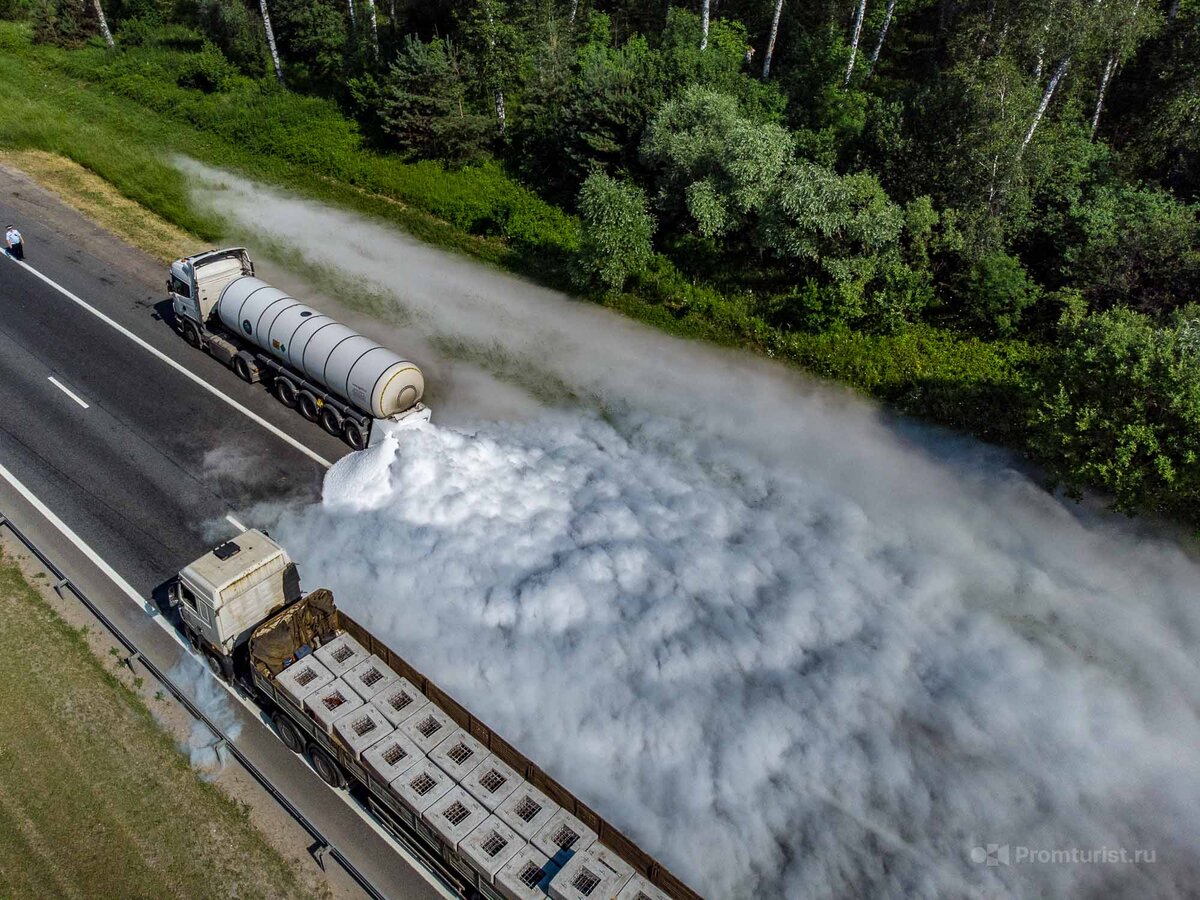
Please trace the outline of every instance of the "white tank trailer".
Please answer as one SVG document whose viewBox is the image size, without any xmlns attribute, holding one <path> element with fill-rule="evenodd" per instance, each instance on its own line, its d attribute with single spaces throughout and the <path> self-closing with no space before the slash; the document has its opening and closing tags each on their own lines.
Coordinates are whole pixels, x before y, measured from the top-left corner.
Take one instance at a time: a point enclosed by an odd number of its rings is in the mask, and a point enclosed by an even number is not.
<svg viewBox="0 0 1200 900">
<path fill-rule="evenodd" d="M 419 367 L 380 344 L 293 298 L 255 276 L 253 264 L 244 248 L 229 248 L 174 261 L 168 283 L 177 328 L 190 344 L 210 352 L 248 382 L 266 381 L 277 398 L 358 450 L 367 445 L 373 435 L 387 431 L 389 425 L 428 421 L 431 412 L 421 402 L 425 385 Z"/>
</svg>

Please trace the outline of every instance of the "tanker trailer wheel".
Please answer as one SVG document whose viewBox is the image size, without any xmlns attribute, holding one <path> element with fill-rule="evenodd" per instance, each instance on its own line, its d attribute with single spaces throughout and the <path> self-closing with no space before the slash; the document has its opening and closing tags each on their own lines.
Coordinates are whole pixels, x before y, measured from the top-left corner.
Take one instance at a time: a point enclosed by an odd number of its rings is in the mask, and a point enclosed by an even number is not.
<svg viewBox="0 0 1200 900">
<path fill-rule="evenodd" d="M 186 342 L 196 348 L 201 348 L 201 340 L 199 332 L 194 323 L 189 321 L 185 321 L 182 326 L 182 335 Z"/>
<path fill-rule="evenodd" d="M 273 392 L 277 399 L 285 406 L 289 408 L 295 408 L 297 401 L 297 393 L 295 385 L 288 379 L 282 376 L 276 376 L 273 386 Z"/>
<path fill-rule="evenodd" d="M 357 451 L 365 448 L 367 441 L 367 433 L 365 428 L 358 422 L 352 419 L 347 418 L 344 423 L 342 432 L 342 436 L 345 441 L 352 449 Z"/>
<path fill-rule="evenodd" d="M 296 407 L 302 416 L 310 421 L 317 421 L 320 411 L 316 399 L 312 394 L 305 390 L 300 390 L 296 396 Z"/>
<path fill-rule="evenodd" d="M 319 422 L 323 429 L 335 437 L 342 435 L 343 421 L 339 412 L 327 402 L 321 409 L 319 418 Z"/>
<path fill-rule="evenodd" d="M 232 365 L 233 370 L 238 377 L 245 382 L 250 383 L 252 378 L 249 365 L 245 358 L 241 356 L 235 356 Z"/>
<path fill-rule="evenodd" d="M 272 716 L 272 722 L 282 741 L 289 749 L 298 754 L 303 753 L 305 748 L 304 739 L 290 720 L 282 711 L 276 711 Z"/>
<path fill-rule="evenodd" d="M 346 782 L 345 776 L 340 767 L 326 752 L 314 745 L 310 745 L 310 756 L 312 764 L 317 773 L 326 783 L 335 788 L 341 788 L 345 786 Z"/>
</svg>

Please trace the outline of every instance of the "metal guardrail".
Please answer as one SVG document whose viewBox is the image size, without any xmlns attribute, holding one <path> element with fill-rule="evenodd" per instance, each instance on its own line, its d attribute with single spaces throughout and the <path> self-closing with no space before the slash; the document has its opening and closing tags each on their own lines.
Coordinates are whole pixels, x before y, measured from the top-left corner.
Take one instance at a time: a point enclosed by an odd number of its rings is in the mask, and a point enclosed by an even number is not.
<svg viewBox="0 0 1200 900">
<path fill-rule="evenodd" d="M 374 900 L 388 900 L 367 878 L 249 759 L 211 718 L 204 713 L 169 677 L 150 660 L 141 651 L 99 607 L 55 565 L 51 559 L 4 514 L 0 512 L 0 529 L 7 528 L 39 561 L 56 579 L 53 587 L 60 597 L 68 589 L 128 652 L 128 662 L 137 661 L 182 704 L 195 719 L 204 723 L 220 743 L 238 762 L 292 817 L 316 842 L 309 850 L 323 870 L 325 855 L 332 856 L 353 880 Z"/>
</svg>

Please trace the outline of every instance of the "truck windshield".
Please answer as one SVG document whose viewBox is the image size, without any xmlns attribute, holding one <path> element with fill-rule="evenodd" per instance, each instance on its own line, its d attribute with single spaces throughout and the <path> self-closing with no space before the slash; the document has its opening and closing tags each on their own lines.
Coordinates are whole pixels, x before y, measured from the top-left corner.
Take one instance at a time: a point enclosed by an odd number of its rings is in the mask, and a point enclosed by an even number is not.
<svg viewBox="0 0 1200 900">
<path fill-rule="evenodd" d="M 171 291 L 180 296 L 186 298 L 190 298 L 191 294 L 189 284 L 183 281 L 173 274 L 171 280 Z"/>
</svg>

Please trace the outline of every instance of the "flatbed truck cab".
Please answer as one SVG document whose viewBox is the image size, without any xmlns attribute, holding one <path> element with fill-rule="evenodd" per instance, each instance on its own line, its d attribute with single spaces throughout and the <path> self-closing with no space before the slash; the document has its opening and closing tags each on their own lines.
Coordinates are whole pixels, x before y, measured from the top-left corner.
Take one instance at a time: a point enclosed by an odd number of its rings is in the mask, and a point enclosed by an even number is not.
<svg viewBox="0 0 1200 900">
<path fill-rule="evenodd" d="M 254 629 L 272 614 L 300 599 L 301 591 L 297 568 L 283 548 L 262 531 L 249 530 L 215 548 L 183 569 L 169 591 L 171 605 L 178 607 L 184 633 L 217 675 L 228 680 L 232 677 L 234 660 Z"/>
</svg>

